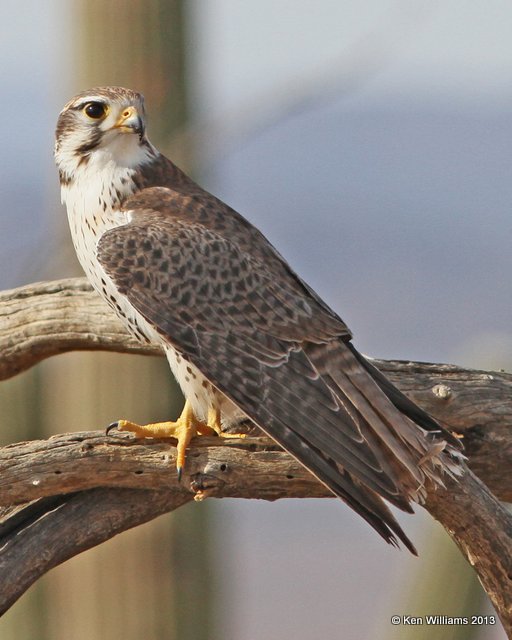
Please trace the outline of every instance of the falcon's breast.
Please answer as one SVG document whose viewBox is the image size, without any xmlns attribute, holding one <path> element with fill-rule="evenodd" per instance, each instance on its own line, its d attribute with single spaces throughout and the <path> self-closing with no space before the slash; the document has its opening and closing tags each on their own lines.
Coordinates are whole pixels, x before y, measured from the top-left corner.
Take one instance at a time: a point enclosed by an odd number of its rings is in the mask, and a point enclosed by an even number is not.
<svg viewBox="0 0 512 640">
<path fill-rule="evenodd" d="M 98 257 L 98 247 L 103 236 L 110 231 L 128 225 L 137 215 L 138 209 L 131 209 L 129 205 L 124 206 L 128 198 L 135 193 L 145 194 L 144 185 L 151 185 L 151 177 L 161 176 L 168 171 L 167 161 L 150 147 L 143 154 L 137 153 L 132 167 L 102 158 L 92 157 L 80 167 L 74 180 L 62 186 L 62 200 L 66 205 L 73 244 L 79 261 L 91 284 L 123 321 L 132 334 L 141 341 L 156 344 L 164 349 L 172 372 L 199 419 L 205 419 L 209 409 L 215 407 L 222 411 L 223 424 L 227 426 L 240 421 L 244 417 L 243 413 L 211 384 L 192 363 L 188 362 L 163 333 L 136 308 L 106 270 Z M 118 264 L 137 273 L 138 282 L 149 277 L 154 265 L 147 265 L 147 273 L 143 275 L 142 259 L 141 255 L 136 256 L 132 244 L 128 243 L 123 252 L 116 255 Z M 163 259 L 158 266 L 158 271 L 165 278 L 165 262 Z"/>
</svg>

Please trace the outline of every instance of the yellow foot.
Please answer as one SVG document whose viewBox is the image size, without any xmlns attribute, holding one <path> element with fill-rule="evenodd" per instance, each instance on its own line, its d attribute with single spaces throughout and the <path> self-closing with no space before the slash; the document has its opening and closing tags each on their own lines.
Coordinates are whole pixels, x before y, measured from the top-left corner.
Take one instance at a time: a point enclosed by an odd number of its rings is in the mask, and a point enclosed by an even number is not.
<svg viewBox="0 0 512 640">
<path fill-rule="evenodd" d="M 213 431 L 212 435 L 215 434 L 220 437 L 227 438 L 245 438 L 248 436 L 244 433 L 231 433 L 222 431 L 221 422 L 221 413 L 219 409 L 214 408 L 210 408 L 208 412 L 208 420 L 207 418 L 208 427 Z"/>
<path fill-rule="evenodd" d="M 120 420 L 109 425 L 106 431 L 107 435 L 110 430 L 115 428 L 121 431 L 129 431 L 139 437 L 162 438 L 171 437 L 177 439 L 177 456 L 176 463 L 178 479 L 182 479 L 181 478 L 186 456 L 186 450 L 189 445 L 192 438 L 199 434 L 202 435 L 211 435 L 214 431 L 205 424 L 198 420 L 195 415 L 189 402 L 187 400 L 183 410 L 177 421 L 173 422 L 171 421 L 141 425 L 125 420 Z"/>
<path fill-rule="evenodd" d="M 198 435 L 217 436 L 228 438 L 244 438 L 247 434 L 239 434 L 223 433 L 221 429 L 221 415 L 219 409 L 209 409 L 207 424 L 197 419 L 190 404 L 187 399 L 180 417 L 174 422 L 170 421 L 141 425 L 125 420 L 121 420 L 114 422 L 107 427 L 106 433 L 113 429 L 131 432 L 138 437 L 163 438 L 171 437 L 177 439 L 177 456 L 176 463 L 178 478 L 181 479 L 183 469 L 185 464 L 186 452 L 192 438 Z"/>
</svg>

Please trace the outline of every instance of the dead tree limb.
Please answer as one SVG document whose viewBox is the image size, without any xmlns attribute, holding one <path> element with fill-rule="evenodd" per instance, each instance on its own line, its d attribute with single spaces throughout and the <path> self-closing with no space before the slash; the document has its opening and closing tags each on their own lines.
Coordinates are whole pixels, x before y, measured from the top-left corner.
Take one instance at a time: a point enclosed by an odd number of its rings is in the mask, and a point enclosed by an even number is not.
<svg viewBox="0 0 512 640">
<path fill-rule="evenodd" d="M 328 497 L 330 493 L 273 442 L 263 438 L 227 441 L 207 438 L 196 439 L 188 457 L 188 475 L 181 485 L 176 482 L 173 460 L 174 450 L 167 441 L 135 440 L 127 434 L 109 438 L 97 432 L 62 435 L 43 441 L 16 444 L 0 449 L 0 568 L 3 579 L 0 588 L 0 611 L 5 611 L 39 576 L 64 560 L 128 528 L 172 510 L 198 496 L 258 498 L 272 500 L 284 497 Z M 507 631 L 512 638 L 512 518 L 493 495 L 504 501 L 512 501 L 512 436 L 512 376 L 504 373 L 466 370 L 449 365 L 375 361 L 378 366 L 411 397 L 455 431 L 463 435 L 470 469 L 459 482 L 448 479 L 446 489 L 430 490 L 425 508 L 446 528 L 479 575 Z M 71 350 L 99 349 L 157 355 L 159 351 L 134 341 L 102 301 L 91 290 L 84 280 L 75 279 L 29 286 L 0 294 L 0 378 L 8 378 L 51 355 Z"/>
<path fill-rule="evenodd" d="M 93 290 L 83 277 L 51 282 L 43 282 L 0 293 L 0 380 L 10 378 L 45 358 L 71 350 L 100 350 L 149 355 L 163 355 L 159 349 L 139 342 L 129 335 L 122 324 Z M 512 474 L 504 474 L 503 469 L 512 469 L 512 438 L 509 433 L 512 422 L 512 375 L 499 372 L 489 372 L 465 369 L 453 365 L 375 360 L 375 364 L 398 386 L 418 403 L 452 430 L 464 435 L 464 442 L 472 469 L 502 501 L 512 501 Z"/>
<path fill-rule="evenodd" d="M 0 528 L 0 571 L 3 578 L 0 588 L 0 612 L 4 611 L 41 575 L 61 562 L 131 527 L 173 510 L 197 497 L 235 497 L 273 500 L 288 497 L 333 497 L 306 470 L 270 440 L 263 438 L 248 438 L 244 441 L 202 437 L 195 440 L 187 460 L 187 474 L 181 484 L 176 480 L 174 448 L 165 440 L 137 440 L 126 434 L 106 437 L 97 431 L 52 437 L 46 441 L 33 441 L 3 448 L 0 453 L 1 502 L 5 511 Z M 430 492 L 425 508 L 444 526 L 477 571 L 507 630 L 512 629 L 512 555 L 510 551 L 512 536 L 512 518 L 483 484 L 469 471 L 457 482 L 448 479 L 446 488 Z M 27 506 L 13 507 L 14 503 Z"/>
<path fill-rule="evenodd" d="M 2 579 L 0 590 L 0 615 L 6 612 L 27 589 L 42 575 L 66 560 L 109 539 L 124 530 L 143 523 L 183 505 L 191 499 L 182 493 L 177 495 L 168 491 L 111 489 L 105 488 L 81 491 L 75 494 L 60 495 L 38 501 L 18 510 L 11 510 L 11 517 L 5 519 L 0 528 L 1 535 L 0 568 Z"/>
<path fill-rule="evenodd" d="M 128 334 L 121 323 L 104 302 L 92 289 L 85 278 L 74 278 L 57 281 L 37 283 L 0 293 L 0 380 L 9 378 L 31 367 L 38 362 L 48 357 L 72 350 L 98 350 L 141 353 L 156 355 L 160 353 L 158 349 L 140 343 Z"/>
</svg>

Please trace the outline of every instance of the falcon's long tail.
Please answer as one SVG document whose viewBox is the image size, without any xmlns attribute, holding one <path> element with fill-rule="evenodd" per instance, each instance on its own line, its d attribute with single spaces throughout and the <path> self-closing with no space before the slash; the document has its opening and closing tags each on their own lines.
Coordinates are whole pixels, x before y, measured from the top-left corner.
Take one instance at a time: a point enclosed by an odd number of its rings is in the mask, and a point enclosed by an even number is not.
<svg viewBox="0 0 512 640">
<path fill-rule="evenodd" d="M 442 485 L 444 473 L 455 475 L 460 474 L 461 445 L 457 439 L 441 427 L 432 417 L 404 395 L 375 367 L 369 362 L 349 343 L 334 340 L 328 343 L 304 345 L 304 352 L 313 366 L 335 396 L 342 410 L 353 424 L 353 433 L 359 432 L 366 455 L 362 456 L 360 470 L 356 456 L 347 466 L 345 456 L 338 456 L 335 444 L 329 452 L 330 463 L 348 478 L 359 496 L 352 492 L 348 501 L 345 487 L 341 492 L 330 474 L 324 474 L 321 468 L 314 469 L 316 475 L 355 509 L 389 542 L 395 543 L 391 529 L 414 554 L 414 548 L 382 500 L 381 495 L 404 511 L 411 511 L 410 501 L 422 502 L 426 495 L 425 483 L 429 481 Z M 328 449 L 322 448 L 324 454 Z"/>
</svg>

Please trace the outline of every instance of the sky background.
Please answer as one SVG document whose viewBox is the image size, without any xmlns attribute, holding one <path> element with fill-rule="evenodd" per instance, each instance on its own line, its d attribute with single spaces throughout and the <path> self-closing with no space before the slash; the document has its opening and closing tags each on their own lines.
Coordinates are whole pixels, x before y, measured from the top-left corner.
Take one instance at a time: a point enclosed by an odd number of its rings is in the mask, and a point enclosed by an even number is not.
<svg viewBox="0 0 512 640">
<path fill-rule="evenodd" d="M 201 133 L 198 154 L 201 183 L 241 212 L 264 232 L 298 271 L 340 314 L 353 330 L 357 347 L 368 355 L 450 362 L 477 367 L 509 368 L 512 362 L 511 298 L 512 242 L 512 118 L 512 5 L 504 1 L 417 1 L 193 0 L 189 1 L 189 50 L 193 127 Z M 386 547 L 360 519 L 334 501 L 292 501 L 270 504 L 223 501 L 214 508 L 217 529 L 225 542 L 218 588 L 223 604 L 217 623 L 227 639 L 337 637 L 381 637 L 392 614 L 402 613 L 410 577 L 428 572 L 427 540 L 438 531 L 425 514 L 401 520 L 423 556 L 418 560 Z M 54 123 L 59 109 L 76 90 L 73 73 L 76 54 L 66 26 L 72 18 L 71 3 L 58 0 L 3 1 L 0 31 L 1 123 L 0 176 L 3 210 L 0 219 L 0 287 L 7 288 L 36 280 L 52 254 L 48 236 L 62 215 L 52 155 Z M 487 629 L 483 638 L 502 638 L 501 632 Z"/>
</svg>

